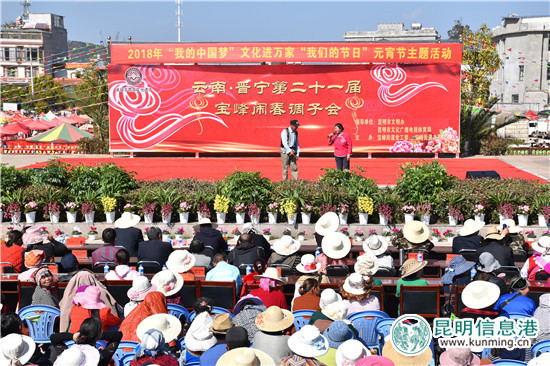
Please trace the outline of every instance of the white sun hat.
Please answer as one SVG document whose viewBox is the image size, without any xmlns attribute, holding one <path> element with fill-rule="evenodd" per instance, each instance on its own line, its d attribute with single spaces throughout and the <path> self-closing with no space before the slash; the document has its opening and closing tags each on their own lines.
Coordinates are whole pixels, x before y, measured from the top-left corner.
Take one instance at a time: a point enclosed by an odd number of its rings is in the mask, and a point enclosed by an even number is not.
<svg viewBox="0 0 550 366">
<path fill-rule="evenodd" d="M 520 233 L 523 229 L 522 227 L 518 226 L 516 226 L 515 221 L 512 219 L 505 219 L 502 223 L 498 228 L 500 232 L 502 232 L 504 223 L 507 227 L 509 231 L 510 234 Z"/>
<path fill-rule="evenodd" d="M 341 344 L 337 349 L 335 358 L 337 366 L 344 366 L 342 365 L 350 366 L 355 365 L 358 361 L 364 357 L 370 356 L 371 352 L 358 340 L 354 339 L 350 339 Z"/>
<path fill-rule="evenodd" d="M 354 269 L 356 273 L 358 273 L 363 276 L 373 276 L 377 272 L 379 268 L 378 259 L 374 253 L 370 249 L 363 254 L 358 257 L 354 265 Z"/>
<path fill-rule="evenodd" d="M 291 255 L 295 253 L 299 250 L 301 245 L 299 241 L 295 240 L 289 235 L 283 235 L 282 237 L 274 242 L 272 246 L 273 250 L 278 254 L 283 256 L 287 256 Z"/>
<path fill-rule="evenodd" d="M 430 236 L 430 231 L 427 225 L 426 225 L 420 221 L 414 220 L 405 224 L 403 228 L 403 235 L 406 240 L 414 244 L 420 244 L 426 241 Z"/>
<path fill-rule="evenodd" d="M 155 274 L 151 280 L 151 284 L 155 285 L 158 291 L 162 293 L 167 297 L 175 294 L 179 292 L 183 286 L 184 282 L 183 278 L 180 274 L 169 269 L 166 269 Z"/>
<path fill-rule="evenodd" d="M 483 221 L 478 221 L 471 219 L 467 219 L 464 223 L 464 225 L 460 231 L 459 230 L 459 235 L 462 236 L 466 236 L 474 234 L 474 233 L 479 231 L 485 226 L 485 222 Z"/>
<path fill-rule="evenodd" d="M 129 228 L 134 226 L 138 224 L 139 223 L 141 219 L 139 215 L 133 214 L 130 212 L 124 212 L 119 219 L 118 219 L 114 222 L 115 226 L 115 227 L 123 229 Z"/>
<path fill-rule="evenodd" d="M 136 332 L 137 337 L 141 340 L 144 333 L 151 329 L 156 329 L 162 333 L 167 343 L 177 338 L 180 333 L 182 328 L 180 320 L 174 316 L 169 314 L 159 313 L 150 316 L 141 321 L 137 327 Z"/>
<path fill-rule="evenodd" d="M 477 280 L 470 283 L 463 289 L 462 294 L 462 301 L 466 307 L 473 309 L 482 309 L 494 304 L 498 299 L 500 295 L 500 291 L 499 287 L 495 284 L 490 282 Z"/>
<path fill-rule="evenodd" d="M 314 255 L 310 254 L 306 254 L 301 257 L 301 262 L 296 267 L 296 268 L 299 272 L 307 274 L 308 273 L 313 273 L 317 272 L 318 267 L 317 266 Z"/>
<path fill-rule="evenodd" d="M 288 345 L 291 351 L 300 356 L 311 358 L 319 357 L 327 353 L 329 348 L 328 340 L 321 334 L 318 328 L 313 325 L 305 325 L 297 332 L 292 335 L 288 340 Z"/>
<path fill-rule="evenodd" d="M 1 338 L 2 342 L 0 349 L 0 365 L 11 365 L 13 360 L 14 361 L 18 360 L 21 365 L 25 365 L 30 359 L 34 353 L 36 347 L 36 343 L 31 337 L 14 333 L 13 333 Z"/>
<path fill-rule="evenodd" d="M 351 273 L 345 280 L 343 286 L 343 290 L 351 294 L 357 295 L 361 295 L 366 292 L 365 285 L 365 281 L 362 275 L 358 273 Z"/>
<path fill-rule="evenodd" d="M 549 251 L 550 253 L 550 236 L 541 236 L 537 242 L 533 242 L 531 246 L 533 250 L 544 255 L 544 254 L 548 254 Z"/>
<path fill-rule="evenodd" d="M 339 225 L 339 218 L 337 214 L 333 212 L 328 212 L 321 216 L 318 220 L 315 225 L 315 231 L 320 235 L 324 236 L 328 234 L 336 231 Z"/>
<path fill-rule="evenodd" d="M 176 272 L 180 273 L 184 273 L 190 270 L 194 266 L 195 262 L 195 258 L 193 254 L 186 250 L 175 250 L 170 254 L 166 263 L 167 268 Z"/>
<path fill-rule="evenodd" d="M 340 259 L 346 256 L 350 251 L 351 247 L 351 243 L 350 238 L 342 233 L 336 232 L 332 232 L 324 236 L 321 243 L 323 253 L 328 257 L 334 259 Z"/>
<path fill-rule="evenodd" d="M 365 241 L 363 244 L 363 251 L 367 252 L 369 250 L 373 252 L 376 256 L 383 254 L 387 249 L 389 245 L 389 244 L 386 238 L 382 236 L 376 235 L 370 235 Z"/>
</svg>

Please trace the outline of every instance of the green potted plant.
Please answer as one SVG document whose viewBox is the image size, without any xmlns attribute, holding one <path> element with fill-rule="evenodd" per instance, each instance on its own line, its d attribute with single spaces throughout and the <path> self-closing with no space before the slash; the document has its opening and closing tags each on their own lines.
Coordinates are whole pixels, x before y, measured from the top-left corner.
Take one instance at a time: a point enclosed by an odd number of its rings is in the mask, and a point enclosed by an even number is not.
<svg viewBox="0 0 550 366">
<path fill-rule="evenodd" d="M 217 223 L 220 224 L 224 224 L 226 220 L 226 216 L 228 212 L 229 208 L 229 204 L 230 202 L 228 198 L 219 194 L 215 196 L 214 205 L 214 210 L 216 211 L 216 215 Z"/>
</svg>

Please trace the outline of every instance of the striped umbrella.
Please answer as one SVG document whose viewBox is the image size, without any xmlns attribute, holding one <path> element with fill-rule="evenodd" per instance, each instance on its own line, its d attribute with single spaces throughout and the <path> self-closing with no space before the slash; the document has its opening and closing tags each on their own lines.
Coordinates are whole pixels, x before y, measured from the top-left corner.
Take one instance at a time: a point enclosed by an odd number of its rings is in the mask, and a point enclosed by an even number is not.
<svg viewBox="0 0 550 366">
<path fill-rule="evenodd" d="M 63 124 L 51 130 L 27 139 L 29 141 L 43 142 L 68 143 L 72 143 L 77 141 L 83 138 L 92 138 L 93 135 L 68 124 Z"/>
</svg>

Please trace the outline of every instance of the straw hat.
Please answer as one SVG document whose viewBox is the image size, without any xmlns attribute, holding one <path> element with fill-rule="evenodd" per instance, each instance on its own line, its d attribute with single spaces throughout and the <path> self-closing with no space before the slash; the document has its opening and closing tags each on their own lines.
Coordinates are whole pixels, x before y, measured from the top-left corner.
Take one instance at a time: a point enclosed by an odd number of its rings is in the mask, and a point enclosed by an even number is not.
<svg viewBox="0 0 550 366">
<path fill-rule="evenodd" d="M 419 271 L 424 268 L 427 264 L 428 263 L 427 261 L 423 261 L 419 262 L 419 261 L 413 258 L 409 259 L 407 259 L 403 264 L 400 270 L 401 272 L 401 278 L 403 278 L 415 273 Z"/>
<path fill-rule="evenodd" d="M 405 224 L 403 228 L 403 235 L 406 240 L 414 244 L 420 244 L 426 241 L 430 236 L 430 232 L 428 226 L 420 221 L 414 220 Z"/>
<path fill-rule="evenodd" d="M 185 337 L 185 343 L 188 349 L 192 351 L 205 351 L 209 349 L 217 343 L 216 337 L 214 335 L 209 329 L 213 322 L 213 321 L 208 312 L 200 312 L 196 317 L 191 324 L 187 333 Z"/>
<path fill-rule="evenodd" d="M 326 234 L 323 239 L 321 244 L 323 253 L 328 257 L 334 259 L 340 259 L 346 256 L 350 251 L 351 247 L 351 243 L 350 238 L 342 233 L 336 232 Z"/>
<path fill-rule="evenodd" d="M 280 308 L 276 306 L 270 306 L 267 310 L 261 313 L 256 317 L 255 322 L 256 326 L 262 331 L 271 332 L 283 331 L 293 325 L 294 320 L 294 316 L 291 311 L 286 310 Z"/>
<path fill-rule="evenodd" d="M 457 255 L 449 262 L 449 266 L 445 270 L 445 272 L 441 279 L 442 284 L 447 285 L 452 284 L 454 277 L 462 274 L 470 270 L 475 264 L 475 262 L 467 261 L 462 255 Z"/>
<path fill-rule="evenodd" d="M 373 276 L 377 272 L 379 268 L 378 259 L 374 253 L 370 249 L 363 254 L 358 257 L 356 263 L 354 264 L 354 268 L 355 272 L 365 277 L 368 276 Z"/>
<path fill-rule="evenodd" d="M 11 361 L 18 360 L 21 365 L 25 365 L 30 359 L 35 351 L 36 346 L 35 342 L 31 337 L 13 333 L 1 338 L 0 355 L 0 365 L 10 365 Z"/>
<path fill-rule="evenodd" d="M 267 278 L 283 283 L 285 283 L 285 281 L 279 277 L 279 273 L 277 269 L 272 267 L 268 267 L 263 274 L 259 275 L 254 275 L 255 280 L 259 280 L 262 278 Z"/>
<path fill-rule="evenodd" d="M 320 332 L 318 328 L 313 325 L 305 325 L 288 339 L 288 345 L 291 351 L 300 356 L 310 358 L 319 357 L 327 353 L 329 348 L 329 342 Z"/>
<path fill-rule="evenodd" d="M 130 212 L 124 212 L 119 219 L 115 220 L 114 224 L 116 228 L 119 228 L 124 229 L 132 227 L 136 225 L 140 222 L 141 219 L 139 215 L 133 214 Z"/>
<path fill-rule="evenodd" d="M 484 243 L 489 240 L 495 240 L 499 241 L 503 239 L 504 237 L 505 236 L 501 235 L 496 227 L 489 227 L 486 232 L 484 239 L 483 238 L 482 243 Z"/>
<path fill-rule="evenodd" d="M 25 232 L 22 237 L 22 240 L 25 245 L 29 245 L 34 244 L 41 243 L 47 239 L 47 236 L 43 234 L 41 228 L 38 226 L 31 226 L 25 230 Z"/>
<path fill-rule="evenodd" d="M 295 240 L 289 235 L 283 235 L 282 237 L 274 242 L 272 246 L 273 250 L 278 254 L 283 256 L 287 256 L 291 255 L 295 253 L 299 250 L 301 245 L 299 241 Z"/>
<path fill-rule="evenodd" d="M 296 267 L 296 268 L 299 272 L 307 274 L 308 273 L 313 273 L 317 272 L 318 267 L 317 266 L 314 255 L 310 254 L 306 254 L 301 257 L 301 262 Z"/>
<path fill-rule="evenodd" d="M 512 219 L 505 219 L 499 227 L 498 226 L 499 231 L 502 231 L 503 230 L 503 226 L 504 224 L 508 226 L 507 227 L 509 231 L 510 234 L 520 233 L 523 229 L 522 227 L 518 226 L 516 226 L 515 221 Z"/>
<path fill-rule="evenodd" d="M 473 309 L 482 309 L 492 305 L 497 301 L 500 295 L 500 291 L 499 287 L 495 284 L 490 282 L 477 280 L 470 283 L 466 286 L 462 292 L 462 301 L 466 307 Z"/>
<path fill-rule="evenodd" d="M 342 366 L 344 361 L 346 366 L 356 365 L 358 361 L 367 356 L 371 356 L 370 351 L 358 340 L 354 339 L 350 339 L 340 345 L 337 349 L 335 357 L 336 363 L 337 366 Z"/>
<path fill-rule="evenodd" d="M 479 231 L 485 226 L 485 222 L 483 221 L 478 221 L 471 219 L 467 219 L 464 223 L 464 225 L 460 231 L 459 230 L 459 235 L 462 236 L 468 236 L 473 234 Z"/>
<path fill-rule="evenodd" d="M 183 286 L 184 282 L 182 276 L 178 273 L 168 269 L 162 271 L 155 274 L 151 280 L 151 284 L 155 285 L 158 291 L 162 293 L 167 297 L 168 297 L 179 292 Z"/>
<path fill-rule="evenodd" d="M 366 292 L 365 287 L 365 281 L 362 275 L 358 273 L 351 273 L 345 280 L 343 286 L 343 290 L 351 294 L 357 295 L 361 295 Z"/>
<path fill-rule="evenodd" d="M 495 270 L 500 268 L 501 266 L 500 264 L 490 252 L 484 252 L 479 255 L 477 268 L 479 271 L 489 273 L 494 271 Z"/>
<path fill-rule="evenodd" d="M 369 251 L 373 252 L 375 256 L 383 254 L 387 249 L 389 244 L 386 238 L 382 236 L 376 235 L 370 235 L 367 239 L 363 244 L 363 251 L 365 252 Z"/>
<path fill-rule="evenodd" d="M 97 365 L 100 359 L 100 355 L 98 350 L 94 347 L 87 345 L 83 345 L 75 344 L 63 352 L 57 358 L 53 365 L 56 366 L 93 366 Z"/>
<path fill-rule="evenodd" d="M 214 318 L 213 320 L 213 324 L 210 328 L 210 330 L 215 334 L 226 334 L 227 330 L 231 328 L 235 325 L 232 321 L 230 315 L 231 314 L 225 313 L 221 314 L 217 314 Z"/>
<path fill-rule="evenodd" d="M 248 295 L 241 297 L 239 301 L 236 304 L 233 310 L 233 316 L 236 316 L 241 311 L 242 303 L 247 300 L 251 301 L 256 305 L 264 305 L 263 301 L 258 297 L 248 294 Z"/>
<path fill-rule="evenodd" d="M 73 298 L 73 302 L 78 305 L 81 305 L 83 308 L 91 310 L 96 310 L 105 308 L 106 306 L 104 302 L 101 298 L 101 291 L 99 287 L 95 286 L 87 286 L 84 291 L 75 294 Z"/>
<path fill-rule="evenodd" d="M 319 304 L 321 309 L 322 310 L 329 305 L 333 303 L 340 302 L 342 302 L 342 298 L 340 294 L 336 293 L 335 290 L 331 289 L 332 288 L 327 288 L 322 291 L 320 295 L 320 300 Z"/>
<path fill-rule="evenodd" d="M 443 352 L 440 356 L 440 364 L 443 366 L 475 366 L 480 365 L 480 359 L 477 355 L 473 354 L 471 350 L 467 348 L 450 348 Z"/>
<path fill-rule="evenodd" d="M 182 328 L 181 323 L 178 318 L 174 316 L 169 314 L 160 313 L 149 316 L 140 322 L 136 329 L 136 334 L 140 341 L 144 333 L 151 329 L 156 329 L 162 333 L 167 343 L 177 338 L 180 333 Z"/>
<path fill-rule="evenodd" d="M 537 242 L 532 243 L 532 248 L 533 250 L 542 254 L 548 254 L 550 251 L 550 236 L 541 236 Z"/>
<path fill-rule="evenodd" d="M 429 347 L 423 352 L 419 355 L 415 356 L 405 356 L 399 353 L 394 347 L 391 341 L 389 339 L 385 344 L 382 351 L 382 355 L 390 359 L 394 362 L 395 366 L 408 366 L 412 365 L 419 366 L 427 366 L 430 364 L 433 357 L 433 353 Z"/>
<path fill-rule="evenodd" d="M 266 352 L 253 348 L 240 347 L 231 350 L 223 354 L 217 361 L 216 366 L 268 366 L 275 365 L 274 360 Z"/>
<path fill-rule="evenodd" d="M 45 259 L 45 252 L 42 250 L 31 250 L 33 251 L 25 252 L 24 257 L 24 263 L 26 268 L 38 267 Z"/>
<path fill-rule="evenodd" d="M 321 216 L 318 220 L 315 225 L 315 232 L 323 236 L 336 231 L 339 225 L 339 218 L 337 214 L 333 212 L 328 212 Z"/>
<path fill-rule="evenodd" d="M 183 273 L 188 271 L 194 266 L 195 262 L 195 258 L 193 254 L 186 250 L 175 250 L 170 254 L 166 263 L 167 268 L 174 271 L 179 273 Z"/>
<path fill-rule="evenodd" d="M 355 339 L 355 335 L 349 327 L 347 323 L 341 320 L 338 320 L 331 323 L 329 327 L 323 332 L 323 335 L 327 340 L 330 348 L 338 348 L 342 344 L 348 340 Z"/>
<path fill-rule="evenodd" d="M 146 295 L 151 292 L 156 291 L 156 286 L 151 284 L 146 276 L 139 276 L 134 278 L 132 282 L 132 287 L 127 291 L 127 295 L 130 300 L 135 301 L 143 301 Z"/>
</svg>

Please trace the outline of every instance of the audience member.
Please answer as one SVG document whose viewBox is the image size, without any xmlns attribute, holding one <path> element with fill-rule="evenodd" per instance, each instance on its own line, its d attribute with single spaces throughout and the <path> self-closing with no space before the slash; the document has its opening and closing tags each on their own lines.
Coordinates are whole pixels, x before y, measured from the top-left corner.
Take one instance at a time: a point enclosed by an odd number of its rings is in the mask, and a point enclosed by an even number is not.
<svg viewBox="0 0 550 366">
<path fill-rule="evenodd" d="M 477 266 L 477 273 L 474 279 L 479 280 L 488 281 L 496 284 L 500 289 L 500 294 L 503 295 L 509 293 L 509 290 L 507 285 L 503 278 L 497 276 L 496 272 L 501 266 L 494 256 L 489 252 L 484 252 L 479 256 Z"/>
<path fill-rule="evenodd" d="M 193 239 L 190 244 L 189 250 L 191 254 L 195 257 L 195 266 L 202 267 L 209 267 L 212 261 L 212 257 L 204 254 L 205 248 L 204 242 L 200 239 Z"/>
<path fill-rule="evenodd" d="M 148 329 L 141 337 L 139 350 L 136 353 L 134 359 L 130 362 L 130 366 L 137 366 L 145 364 L 153 364 L 169 366 L 179 366 L 178 359 L 165 350 L 166 346 L 165 339 L 162 332 L 156 329 Z"/>
<path fill-rule="evenodd" d="M 119 219 L 115 220 L 116 242 L 116 246 L 122 246 L 129 252 L 131 257 L 136 257 L 138 254 L 138 244 L 144 240 L 142 231 L 134 226 L 138 224 L 141 219 L 139 215 L 132 214 L 131 212 L 124 212 Z"/>
<path fill-rule="evenodd" d="M 124 248 L 120 248 L 115 255 L 115 260 L 117 264 L 114 270 L 110 270 L 105 276 L 105 280 L 132 280 L 139 276 L 139 272 L 136 271 L 129 266 L 130 258 L 128 251 Z"/>
<path fill-rule="evenodd" d="M 148 229 L 147 233 L 148 241 L 143 241 L 138 244 L 138 256 L 137 254 L 138 261 L 156 261 L 162 266 L 165 264 L 169 256 L 173 251 L 171 243 L 162 241 L 162 231 L 157 227 L 153 226 Z"/>
<path fill-rule="evenodd" d="M 325 355 L 329 349 L 329 341 L 320 332 L 315 326 L 309 325 L 305 325 L 288 339 L 288 346 L 294 355 L 288 356 L 281 361 L 280 365 L 283 366 L 306 365 L 314 365 L 319 366 L 326 365 L 315 358 Z"/>
<path fill-rule="evenodd" d="M 500 296 L 500 289 L 496 284 L 485 281 L 473 281 L 464 288 L 461 295 L 462 302 L 465 306 L 460 314 L 460 318 L 472 318 L 474 322 L 479 318 L 489 318 L 493 319 L 498 317 L 499 313 L 493 309 L 493 306 Z"/>
<path fill-rule="evenodd" d="M 320 298 L 320 292 L 319 283 L 316 279 L 308 278 L 302 284 L 299 289 L 300 296 L 293 299 L 292 306 L 292 311 L 304 310 L 308 310 L 321 311 L 320 304 L 319 306 Z"/>
<path fill-rule="evenodd" d="M 246 295 L 237 302 L 233 310 L 233 321 L 235 325 L 245 328 L 250 342 L 252 342 L 255 334 L 259 331 L 255 321 L 258 315 L 266 310 L 267 308 L 260 298 L 250 295 Z"/>
<path fill-rule="evenodd" d="M 256 275 L 260 275 L 264 273 L 267 266 L 266 262 L 263 258 L 259 258 L 254 261 L 252 268 L 254 270 L 241 279 L 243 284 L 241 292 L 241 296 L 244 295 L 246 290 L 252 285 L 259 285 L 259 281 L 255 277 Z"/>
<path fill-rule="evenodd" d="M 428 286 L 428 282 L 424 279 L 422 279 L 423 269 L 428 262 L 426 261 L 418 261 L 414 258 L 410 258 L 405 261 L 400 269 L 401 277 L 397 282 L 396 293 L 396 297 L 399 298 L 400 294 L 401 286 Z"/>
<path fill-rule="evenodd" d="M 371 352 L 358 340 L 354 339 L 349 339 L 341 344 L 337 349 L 335 356 L 335 364 L 340 366 L 343 365 L 347 365 L 351 366 L 358 365 L 361 360 L 373 357 L 382 358 L 381 356 L 371 356 Z M 386 366 L 393 365 L 389 359 L 388 359 L 386 364 L 379 360 L 375 359 L 371 365 Z"/>
<path fill-rule="evenodd" d="M 344 299 L 344 303 L 348 310 L 347 311 L 348 316 L 361 311 L 380 310 L 380 302 L 378 298 L 371 294 L 372 288 L 374 287 L 372 278 L 365 279 L 358 273 L 353 273 L 348 276 L 340 287 L 341 293 Z"/>
<path fill-rule="evenodd" d="M 300 248 L 300 242 L 294 239 L 288 235 L 283 235 L 280 239 L 276 240 L 273 244 L 273 252 L 270 257 L 268 261 L 268 266 L 279 265 L 285 265 L 289 267 L 292 274 L 295 271 L 297 266 L 300 262 L 300 257 L 298 253 L 297 253 Z"/>
<path fill-rule="evenodd" d="M 23 282 L 34 282 L 34 274 L 45 260 L 45 254 L 43 250 L 39 250 L 35 249 L 36 250 L 29 251 L 24 253 L 24 263 L 26 270 L 18 275 L 18 281 Z"/>
<path fill-rule="evenodd" d="M 441 278 L 441 282 L 443 285 L 445 299 L 443 309 L 446 316 L 453 312 L 455 307 L 455 285 L 465 286 L 471 282 L 471 269 L 475 266 L 475 262 L 466 261 L 462 255 L 457 255 L 450 260 L 448 268 L 445 268 L 445 273 Z"/>
<path fill-rule="evenodd" d="M 536 306 L 533 300 L 526 296 L 529 291 L 529 283 L 524 277 L 514 277 L 510 283 L 510 293 L 500 296 L 495 305 L 494 309 L 498 311 L 500 315 L 508 313 L 513 313 L 524 314 L 528 316 L 533 316 L 536 309 Z"/>
<path fill-rule="evenodd" d="M 165 295 L 167 303 L 171 303 L 179 305 L 184 306 L 184 300 L 179 293 L 183 286 L 184 282 L 183 278 L 177 273 L 171 270 L 167 269 L 155 274 L 152 279 L 151 283 L 156 286 L 157 290 L 158 291 Z"/>
<path fill-rule="evenodd" d="M 189 357 L 186 357 L 186 363 L 192 362 L 194 360 L 199 361 L 199 359 L 203 353 L 213 347 L 218 342 L 210 329 L 213 323 L 213 321 L 210 315 L 206 310 L 204 312 L 197 314 L 190 326 L 185 336 L 185 343 Z"/>
<path fill-rule="evenodd" d="M 367 248 L 367 251 L 358 257 L 354 265 L 354 269 L 356 273 L 360 274 L 365 279 L 372 278 L 374 286 L 382 286 L 382 281 L 378 279 L 372 277 L 379 271 L 379 259 L 372 250 Z"/>
<path fill-rule="evenodd" d="M 459 236 L 453 238 L 452 247 L 452 254 L 459 254 L 461 250 L 465 249 L 470 250 L 475 250 L 480 247 L 483 237 L 479 235 L 479 231 L 485 226 L 485 222 L 471 219 L 467 219 L 459 232 Z"/>
<path fill-rule="evenodd" d="M 296 281 L 295 284 L 294 298 L 293 300 L 301 296 L 300 289 L 306 279 L 313 279 L 319 283 L 328 283 L 328 277 L 324 274 L 318 274 L 318 265 L 315 261 L 315 257 L 311 254 L 304 254 L 301 258 L 300 262 L 295 269 L 302 274 Z"/>
<path fill-rule="evenodd" d="M 26 365 L 34 354 L 36 347 L 36 343 L 31 337 L 19 334 L 13 333 L 1 338 L 0 355 L 0 364 L 5 365 L 12 365 L 17 366 L 22 365 Z"/>
<path fill-rule="evenodd" d="M 124 306 L 124 316 L 127 317 L 133 309 L 134 310 L 145 299 L 146 295 L 156 290 L 156 286 L 150 283 L 147 277 L 143 276 L 139 276 L 134 278 L 132 283 L 132 287 L 127 291 L 127 295 L 130 301 Z"/>
<path fill-rule="evenodd" d="M 238 268 L 228 263 L 225 254 L 221 253 L 217 253 L 214 257 L 212 261 L 214 267 L 206 274 L 206 281 L 224 281 L 229 282 L 236 281 L 237 291 L 238 292 L 242 283 L 240 272 Z"/>
<path fill-rule="evenodd" d="M 525 237 L 520 233 L 523 229 L 515 224 L 515 221 L 512 219 L 505 219 L 499 227 L 499 231 L 503 231 L 505 224 L 508 232 L 503 241 L 503 244 L 511 248 L 514 254 L 524 254 Z"/>
<path fill-rule="evenodd" d="M 471 350 L 467 348 L 449 348 L 441 354 L 439 360 L 441 365 L 444 366 L 480 365 L 480 359 L 477 355 L 473 354 Z"/>
<path fill-rule="evenodd" d="M 521 270 L 521 276 L 530 280 L 535 280 L 536 274 L 541 271 L 550 274 L 550 236 L 541 236 L 537 242 L 533 242 L 531 246 L 534 252 L 532 256 L 528 258 Z"/>
<path fill-rule="evenodd" d="M 123 340 L 138 342 L 140 341 L 136 333 L 136 329 L 141 322 L 148 317 L 155 314 L 168 314 L 166 299 L 163 293 L 156 291 L 152 291 L 147 294 L 142 302 L 133 310 L 130 313 L 122 322 L 119 329 L 123 334 Z"/>
<path fill-rule="evenodd" d="M 260 281 L 259 288 L 250 291 L 250 295 L 258 297 L 262 300 L 266 307 L 277 306 L 283 309 L 287 309 L 286 297 L 282 291 L 277 289 L 277 285 L 286 283 L 279 277 L 279 274 L 276 268 L 267 268 L 264 274 L 254 276 Z"/>
<path fill-rule="evenodd" d="M 11 334 L 22 334 L 22 325 L 20 317 L 15 313 L 10 312 L 2 314 L 0 321 L 1 325 L 0 333 L 3 338 L 0 338 L 0 343 L 4 344 L 5 337 Z M 30 364 L 42 366 L 50 366 L 53 364 L 50 360 L 50 351 L 49 347 L 45 347 L 41 349 L 40 345 L 37 345 L 29 361 Z"/>
<path fill-rule="evenodd" d="M 323 332 L 323 336 L 327 339 L 329 348 L 327 353 L 323 355 L 315 358 L 319 361 L 327 365 L 332 365 L 336 364 L 336 352 L 338 347 L 345 342 L 352 339 L 355 339 L 355 335 L 353 332 L 344 321 L 335 321 Z"/>
<path fill-rule="evenodd" d="M 265 311 L 257 316 L 256 321 L 256 325 L 260 331 L 255 334 L 252 348 L 260 350 L 265 352 L 274 360 L 276 364 L 280 364 L 283 359 L 293 354 L 288 344 L 288 339 L 291 337 L 285 334 L 293 325 L 294 319 L 294 315 L 289 311 L 275 306 L 271 306 Z"/>
<path fill-rule="evenodd" d="M 545 340 L 550 340 L 550 293 L 545 293 L 539 297 L 539 305 L 536 309 L 534 313 L 533 317 L 539 321 L 539 333 L 536 338 L 535 342 L 539 342 Z"/>
<path fill-rule="evenodd" d="M 502 244 L 508 229 L 503 229 L 503 234 L 499 234 L 499 233 L 496 227 L 491 227 L 487 229 L 485 237 L 482 241 L 480 247 L 476 249 L 476 253 L 479 259 L 482 253 L 487 252 L 491 253 L 501 266 L 514 266 L 513 257 L 513 253 L 511 248 Z"/>
<path fill-rule="evenodd" d="M 205 366 L 214 365 L 219 358 L 227 351 L 226 335 L 231 328 L 234 327 L 234 323 L 231 321 L 230 314 L 224 313 L 226 314 L 218 314 L 214 317 L 212 326 L 210 328 L 215 337 L 217 341 L 216 345 L 204 352 L 200 358 L 200 364 Z"/>
<path fill-rule="evenodd" d="M 530 360 L 527 364 L 527 366 L 545 366 L 549 364 L 550 362 L 550 352 L 542 352 L 536 357 Z"/>
<path fill-rule="evenodd" d="M 321 253 L 317 256 L 316 261 L 319 264 L 318 273 L 326 273 L 326 267 L 330 265 L 346 265 L 346 261 L 343 258 L 349 254 L 351 247 L 351 241 L 347 236 L 339 232 L 333 232 L 325 235 L 322 240 L 321 249 L 322 249 Z"/>
<path fill-rule="evenodd" d="M 220 231 L 217 230 L 212 227 L 211 219 L 207 218 L 201 218 L 199 221 L 199 232 L 196 233 L 193 239 L 200 239 L 204 244 L 205 248 L 203 253 L 211 258 L 218 253 L 225 253 L 227 249 L 227 243 L 224 239 Z"/>
<path fill-rule="evenodd" d="M 270 366 L 275 365 L 275 361 L 265 352 L 253 348 L 239 347 L 231 350 L 222 355 L 216 364 L 216 366 L 228 366 L 243 365 L 266 366 Z"/>
<path fill-rule="evenodd" d="M 101 291 L 99 287 L 93 286 L 86 286 L 85 291 L 76 293 L 73 299 L 73 306 L 70 314 L 71 326 L 69 332 L 76 333 L 85 319 L 92 317 L 100 319 L 103 331 L 107 331 L 109 327 L 113 327 L 117 326 L 121 323 L 121 319 L 117 316 L 112 314 L 110 310 L 101 299 Z"/>
<path fill-rule="evenodd" d="M 2 245 L 0 249 L 0 262 L 10 262 L 13 266 L 14 273 L 20 273 L 22 269 L 23 259 L 23 254 L 24 250 L 22 247 L 23 244 L 21 231 L 17 230 L 11 230 L 8 234 L 8 240 L 5 245 Z"/>
<path fill-rule="evenodd" d="M 257 230 L 252 223 L 248 222 L 243 225 L 242 232 L 244 234 L 249 234 L 251 238 L 252 243 L 257 246 L 263 248 L 262 254 L 262 258 L 266 261 L 268 260 L 271 254 L 271 246 L 267 239 L 261 234 Z"/>
<path fill-rule="evenodd" d="M 167 268 L 171 270 L 180 274 L 184 281 L 194 281 L 196 277 L 192 270 L 195 264 L 195 256 L 186 250 L 174 250 L 170 255 L 166 263 Z"/>
<path fill-rule="evenodd" d="M 54 289 L 52 288 L 53 282 L 53 276 L 47 266 L 43 266 L 36 271 L 34 275 L 34 281 L 37 285 L 34 292 L 32 296 L 32 305 L 45 305 L 54 307 L 59 308 L 59 301 L 54 292 Z"/>
<path fill-rule="evenodd" d="M 71 253 L 66 253 L 61 259 L 60 264 L 61 268 L 60 271 L 67 274 L 62 275 L 58 275 L 58 282 L 69 282 L 76 274 L 79 270 L 79 265 L 78 260 L 75 255 Z"/>
<path fill-rule="evenodd" d="M 100 248 L 95 250 L 92 254 L 92 268 L 99 262 L 115 262 L 115 256 L 118 251 L 121 247 L 115 247 L 116 239 L 116 230 L 112 228 L 105 228 L 102 233 L 102 238 L 104 245 Z"/>
<path fill-rule="evenodd" d="M 22 238 L 23 243 L 26 247 L 25 251 L 27 252 L 35 250 L 43 250 L 45 257 L 44 262 L 53 262 L 55 257 L 63 257 L 68 251 L 65 245 L 53 239 L 53 237 L 49 234 L 44 234 L 39 226 L 32 226 L 24 230 Z M 43 241 L 48 240 L 48 243 Z"/>
<path fill-rule="evenodd" d="M 417 220 L 413 220 L 405 224 L 402 231 L 398 232 L 394 239 L 392 240 L 392 244 L 395 248 L 402 249 L 407 252 L 411 251 L 412 252 L 423 250 L 431 251 L 434 245 L 429 239 L 430 237 L 430 231 L 427 225 Z"/>
<path fill-rule="evenodd" d="M 381 267 L 387 270 L 389 275 L 393 277 L 394 271 L 395 273 L 393 258 L 387 252 L 389 244 L 387 239 L 385 237 L 378 235 L 370 235 L 363 244 L 363 249 L 365 253 L 371 253 L 376 257 L 377 268 Z M 368 271 L 372 273 L 368 276 L 373 276 L 377 271 Z M 369 263 L 374 261 L 369 258 Z M 375 280 L 375 284 L 376 286 L 380 285 L 376 283 L 377 280 Z"/>
<path fill-rule="evenodd" d="M 236 247 L 231 250 L 228 255 L 228 262 L 236 267 L 240 267 L 241 265 L 252 264 L 257 259 L 264 257 L 263 252 L 263 247 L 255 245 L 252 241 L 250 234 L 244 233 L 239 236 Z"/>
<path fill-rule="evenodd" d="M 169 344 L 175 348 L 176 340 L 180 335 L 182 330 L 182 325 L 179 319 L 173 315 L 165 313 L 158 313 L 149 316 L 141 321 L 136 330 L 136 336 L 141 340 L 144 334 L 151 329 L 159 330 L 162 334 L 166 343 Z"/>
<path fill-rule="evenodd" d="M 389 339 L 384 345 L 382 352 L 383 356 L 390 359 L 394 364 L 394 366 L 400 366 L 423 365 L 429 365 L 431 362 L 433 357 L 433 353 L 429 346 L 425 351 L 415 356 L 406 356 L 397 351 Z"/>
<path fill-rule="evenodd" d="M 338 215 L 334 212 L 327 212 L 320 217 L 317 221 L 315 225 L 315 232 L 317 235 L 315 236 L 318 246 L 321 246 L 320 242 L 322 242 L 322 238 L 328 234 L 334 232 L 338 229 L 340 222 Z"/>
<path fill-rule="evenodd" d="M 341 296 L 332 289 L 329 288 L 321 291 L 320 302 L 321 312 L 317 311 L 313 313 L 309 321 L 309 325 L 314 325 L 322 332 L 328 328 L 332 322 L 339 320 L 345 320 L 347 317 L 347 308 L 344 303 Z M 350 322 L 349 327 L 357 337 L 358 332 Z"/>
</svg>

